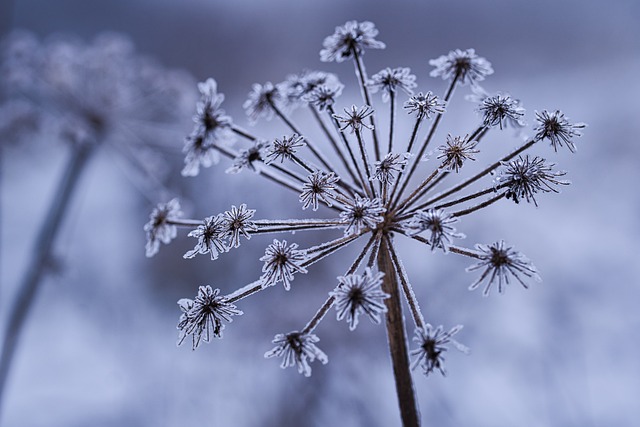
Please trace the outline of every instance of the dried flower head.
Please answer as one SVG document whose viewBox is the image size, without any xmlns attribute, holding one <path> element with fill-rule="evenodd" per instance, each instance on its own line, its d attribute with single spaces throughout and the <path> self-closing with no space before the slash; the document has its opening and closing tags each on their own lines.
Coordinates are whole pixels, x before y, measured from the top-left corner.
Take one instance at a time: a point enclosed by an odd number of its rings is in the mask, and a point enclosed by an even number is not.
<svg viewBox="0 0 640 427">
<path fill-rule="evenodd" d="M 276 103 L 281 101 L 282 95 L 278 89 L 278 87 L 273 85 L 271 82 L 267 82 L 263 85 L 259 84 L 253 84 L 252 89 L 248 96 L 248 98 L 243 105 L 247 115 L 252 122 L 256 122 L 259 118 L 263 118 L 267 120 L 271 120 L 274 114 Z"/>
<path fill-rule="evenodd" d="M 506 198 L 512 199 L 517 204 L 522 198 L 527 202 L 533 202 L 537 207 L 537 202 L 534 195 L 539 192 L 560 192 L 555 187 L 559 185 L 569 185 L 568 181 L 561 180 L 557 179 L 567 174 L 563 171 L 553 171 L 554 164 L 549 164 L 545 163 L 545 159 L 536 156 L 532 159 L 527 155 L 524 157 L 520 156 L 516 159 L 506 163 L 495 180 L 495 184 L 496 188 L 507 187 Z"/>
<path fill-rule="evenodd" d="M 243 227 L 245 237 L 262 233 L 287 233 L 309 231 L 321 233 L 321 243 L 305 248 L 276 239 L 266 248 L 261 278 L 228 294 L 225 301 L 232 303 L 266 290 L 281 281 L 288 291 L 296 274 L 310 272 L 313 266 L 359 241 L 360 248 L 348 268 L 340 272 L 329 296 L 302 329 L 275 336 L 276 347 L 265 356 L 283 358 L 282 367 L 296 366 L 303 375 L 311 375 L 310 363 L 317 359 L 326 364 L 327 356 L 316 347 L 316 328 L 334 306 L 339 320 L 345 319 L 353 330 L 363 312 L 377 324 L 385 314 L 387 331 L 393 337 L 392 360 L 402 381 L 411 385 L 407 360 L 395 356 L 406 353 L 406 331 L 404 326 L 402 297 L 406 301 L 417 332 L 414 366 L 421 365 L 426 375 L 437 369 L 444 374 L 443 362 L 447 344 L 451 343 L 462 349 L 451 337 L 462 329 L 459 325 L 447 332 L 426 322 L 401 257 L 399 241 L 404 238 L 420 243 L 433 252 L 437 249 L 476 260 L 468 271 L 481 270 L 480 278 L 472 284 L 472 289 L 486 282 L 485 295 L 495 281 L 499 290 L 514 277 L 523 284 L 526 278 L 538 278 L 535 268 L 525 257 L 500 241 L 492 245 L 476 245 L 475 250 L 454 245 L 465 236 L 457 231 L 465 217 L 506 199 L 532 199 L 535 193 L 552 190 L 562 176 L 537 160 L 513 160 L 549 134 L 530 139 L 469 176 L 461 167 L 481 151 L 484 136 L 513 121 L 520 123 L 522 111 L 517 103 L 505 95 L 487 99 L 482 110 L 487 117 L 480 126 L 467 132 L 449 134 L 436 163 L 421 161 L 440 130 L 442 115 L 452 99 L 455 87 L 480 81 L 493 72 L 491 65 L 472 50 L 456 51 L 430 62 L 437 67 L 432 74 L 450 81 L 441 99 L 430 92 L 421 92 L 407 100 L 404 107 L 412 116 L 413 126 L 408 130 L 394 124 L 396 102 L 388 102 L 388 120 L 376 121 L 380 109 L 374 111 L 369 91 L 381 90 L 390 95 L 400 90 L 410 93 L 415 83 L 407 68 L 387 69 L 368 79 L 362 56 L 364 49 L 384 47 L 375 38 L 377 32 L 373 24 L 350 21 L 325 40 L 321 58 L 326 61 L 353 60 L 362 99 L 339 115 L 334 109 L 341 88 L 320 73 L 289 77 L 279 90 L 291 105 L 309 102 L 309 111 L 322 131 L 322 141 L 315 140 L 314 132 L 301 132 L 288 111 L 281 110 L 272 88 L 258 87 L 247 106 L 251 116 L 274 113 L 287 130 L 282 133 L 293 136 L 274 141 L 257 175 L 292 192 L 305 209 L 320 210 L 320 218 L 272 219 L 253 219 L 253 211 L 245 215 L 252 226 Z M 231 130 L 252 147 L 260 138 L 232 123 Z M 215 148 L 227 157 L 237 160 L 245 152 L 214 144 Z M 493 184 L 490 179 L 502 165 L 505 169 Z M 426 118 L 434 117 L 426 131 L 420 130 Z M 382 141 L 388 148 L 385 155 L 381 148 Z M 254 162 L 266 156 L 255 154 Z"/>
<path fill-rule="evenodd" d="M 226 170 L 227 173 L 234 174 L 238 173 L 245 169 L 248 169 L 254 172 L 259 171 L 256 164 L 263 162 L 267 154 L 267 149 L 269 146 L 269 142 L 262 140 L 255 140 L 250 148 L 241 150 L 235 158 L 231 167 Z"/>
<path fill-rule="evenodd" d="M 469 289 L 474 290 L 486 281 L 486 285 L 482 295 L 487 296 L 493 283 L 497 281 L 498 291 L 501 294 L 504 290 L 504 285 L 508 285 L 510 276 L 514 277 L 523 287 L 528 288 L 523 276 L 531 278 L 537 281 L 541 280 L 534 265 L 521 253 L 506 245 L 504 241 L 502 240 L 490 245 L 477 244 L 475 248 L 479 251 L 478 256 L 479 262 L 467 268 L 469 272 L 478 270 L 482 270 L 481 276 L 474 282 L 470 285 Z"/>
<path fill-rule="evenodd" d="M 258 230 L 258 228 L 255 223 L 250 220 L 255 215 L 255 210 L 247 208 L 246 204 L 241 204 L 239 208 L 233 205 L 230 211 L 225 211 L 222 217 L 226 231 L 225 229 L 224 237 L 229 239 L 228 248 L 236 248 L 240 246 L 240 237 L 244 236 L 247 240 L 251 237 L 250 233 Z"/>
<path fill-rule="evenodd" d="M 365 119 L 372 115 L 374 112 L 369 105 L 365 105 L 359 108 L 354 105 L 352 105 L 350 109 L 344 109 L 345 115 L 336 115 L 332 116 L 343 125 L 339 129 L 343 131 L 350 127 L 351 132 L 359 132 L 364 127 L 373 130 L 373 126 L 365 123 Z"/>
<path fill-rule="evenodd" d="M 503 126 L 522 127 L 526 125 L 523 119 L 526 110 L 520 106 L 520 101 L 512 98 L 507 94 L 499 94 L 491 96 L 485 96 L 477 110 L 483 115 L 483 122 L 484 126 L 489 127 L 498 126 L 503 130 Z"/>
<path fill-rule="evenodd" d="M 317 360 L 324 364 L 328 363 L 328 356 L 314 344 L 320 340 L 316 335 L 308 333 L 302 333 L 294 331 L 287 334 L 277 334 L 272 342 L 277 345 L 273 349 L 265 353 L 265 358 L 278 357 L 282 358 L 281 368 L 297 366 L 299 372 L 308 378 L 311 374 L 311 368 L 309 363 Z"/>
<path fill-rule="evenodd" d="M 186 259 L 194 258 L 198 254 L 210 254 L 211 260 L 217 259 L 220 254 L 228 251 L 223 240 L 228 230 L 227 226 L 222 215 L 216 215 L 205 218 L 202 224 L 188 234 L 188 237 L 194 237 L 199 240 L 193 250 L 187 252 L 182 256 Z"/>
<path fill-rule="evenodd" d="M 427 240 L 433 252 L 437 248 L 447 252 L 452 243 L 454 238 L 463 238 L 466 236 L 462 233 L 457 233 L 453 225 L 460 220 L 441 209 L 432 209 L 425 211 L 419 211 L 414 214 L 404 227 L 411 235 L 416 235 L 426 231 L 430 234 Z"/>
<path fill-rule="evenodd" d="M 430 324 L 426 324 L 424 328 L 417 328 L 415 332 L 414 341 L 418 344 L 418 348 L 410 352 L 415 358 L 412 365 L 413 370 L 419 365 L 422 367 L 424 375 L 428 375 L 436 369 L 440 371 L 443 376 L 447 374 L 443 366 L 444 360 L 444 354 L 447 350 L 446 344 L 452 343 L 460 352 L 468 352 L 468 348 L 451 338 L 460 331 L 464 327 L 461 325 L 457 325 L 447 332 L 445 332 L 442 325 L 435 328 Z"/>
<path fill-rule="evenodd" d="M 404 107 L 411 114 L 415 113 L 420 121 L 425 118 L 429 118 L 434 114 L 443 114 L 446 110 L 446 104 L 440 101 L 438 97 L 429 91 L 424 95 L 421 91 L 416 95 L 411 97 L 409 100 L 405 102 Z"/>
<path fill-rule="evenodd" d="M 277 85 L 280 92 L 285 99 L 288 105 L 295 106 L 309 102 L 307 98 L 314 90 L 320 87 L 342 87 L 337 77 L 333 74 L 320 71 L 304 71 L 300 74 L 293 74 L 288 76 L 284 82 Z"/>
<path fill-rule="evenodd" d="M 437 158 L 442 160 L 441 168 L 458 173 L 466 160 L 476 160 L 473 156 L 480 151 L 476 149 L 477 141 L 470 140 L 468 135 L 461 137 L 459 136 L 453 137 L 449 134 L 447 137 L 446 144 L 437 148 L 441 153 Z"/>
<path fill-rule="evenodd" d="M 352 274 L 338 277 L 339 286 L 329 294 L 336 299 L 335 305 L 337 312 L 337 320 L 339 321 L 346 317 L 350 330 L 355 330 L 358 323 L 358 316 L 363 313 L 368 315 L 372 322 L 377 324 L 381 322 L 381 315 L 388 311 L 383 301 L 390 296 L 381 290 L 383 272 L 374 273 L 370 268 L 366 268 L 364 274 Z"/>
<path fill-rule="evenodd" d="M 306 275 L 307 271 L 303 264 L 307 259 L 305 252 L 297 249 L 298 245 L 294 243 L 288 245 L 286 240 L 279 241 L 275 238 L 273 243 L 266 248 L 265 255 L 259 259 L 265 263 L 262 269 L 264 274 L 260 278 L 263 287 L 272 286 L 279 282 L 283 283 L 285 290 L 289 290 L 295 273 L 302 273 Z"/>
<path fill-rule="evenodd" d="M 209 284 L 205 286 L 200 286 L 195 300 L 187 299 L 182 299 L 177 302 L 182 312 L 181 317 L 177 327 L 180 331 L 178 345 L 182 344 L 188 335 L 192 335 L 192 349 L 195 350 L 199 345 L 201 341 L 210 342 L 211 338 L 222 338 L 222 332 L 225 326 L 223 322 L 232 322 L 232 316 L 241 315 L 244 313 L 237 309 L 235 305 L 227 301 L 224 297 L 219 295 L 220 289 L 213 290 Z"/>
<path fill-rule="evenodd" d="M 576 152 L 576 147 L 571 138 L 582 136 L 580 130 L 587 126 L 583 123 L 570 123 L 563 113 L 557 110 L 553 113 L 549 113 L 546 109 L 539 113 L 536 111 L 536 119 L 539 124 L 535 129 L 536 133 L 535 139 L 539 140 L 548 139 L 556 152 L 558 147 L 565 145 L 572 152 Z"/>
<path fill-rule="evenodd" d="M 484 58 L 477 56 L 474 49 L 463 50 L 457 49 L 428 62 L 436 68 L 429 74 L 433 77 L 441 77 L 445 80 L 458 80 L 460 84 L 473 84 L 483 80 L 488 75 L 493 74 L 493 70 L 491 64 Z"/>
<path fill-rule="evenodd" d="M 160 243 L 169 244 L 177 235 L 177 230 L 176 225 L 171 221 L 181 217 L 182 213 L 178 199 L 173 199 L 166 203 L 159 203 L 155 209 L 151 212 L 149 222 L 145 224 L 144 229 L 147 235 L 146 252 L 146 257 L 151 257 L 159 251 Z"/>
<path fill-rule="evenodd" d="M 410 69 L 401 67 L 399 68 L 386 68 L 375 74 L 371 78 L 366 84 L 371 88 L 373 93 L 380 91 L 383 93 L 383 101 L 386 102 L 390 99 L 390 95 L 396 93 L 399 89 L 409 95 L 413 95 L 413 90 L 417 85 L 415 82 L 416 76 L 410 73 Z"/>
<path fill-rule="evenodd" d="M 374 39 L 379 34 L 373 23 L 367 22 L 348 21 L 345 25 L 337 27 L 334 34 L 324 39 L 323 48 L 320 52 L 321 61 L 326 62 L 336 61 L 341 62 L 351 58 L 355 55 L 362 55 L 365 49 L 384 49 L 386 44 Z"/>
</svg>

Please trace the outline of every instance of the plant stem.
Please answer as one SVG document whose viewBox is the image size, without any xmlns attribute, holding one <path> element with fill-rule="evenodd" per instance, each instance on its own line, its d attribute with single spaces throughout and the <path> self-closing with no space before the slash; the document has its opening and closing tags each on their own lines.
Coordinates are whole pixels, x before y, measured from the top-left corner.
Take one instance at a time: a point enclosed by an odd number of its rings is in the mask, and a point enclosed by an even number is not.
<svg viewBox="0 0 640 427">
<path fill-rule="evenodd" d="M 414 388 L 410 370 L 407 346 L 407 341 L 401 304 L 398 280 L 390 253 L 388 237 L 384 235 L 378 255 L 378 268 L 384 274 L 382 290 L 391 296 L 384 301 L 387 308 L 386 323 L 389 348 L 391 356 L 402 423 L 403 427 L 420 427 L 420 417 L 415 396 Z"/>
<path fill-rule="evenodd" d="M 38 289 L 47 270 L 51 257 L 53 246 L 73 193 L 96 145 L 92 143 L 83 143 L 76 146 L 55 194 L 46 218 L 40 230 L 32 252 L 33 256 L 18 290 L 17 296 L 11 310 L 3 340 L 2 352 L 0 358 L 0 410 L 3 399 L 3 392 L 5 388 L 14 354 L 18 346 L 20 337 L 29 313 L 33 305 Z"/>
</svg>

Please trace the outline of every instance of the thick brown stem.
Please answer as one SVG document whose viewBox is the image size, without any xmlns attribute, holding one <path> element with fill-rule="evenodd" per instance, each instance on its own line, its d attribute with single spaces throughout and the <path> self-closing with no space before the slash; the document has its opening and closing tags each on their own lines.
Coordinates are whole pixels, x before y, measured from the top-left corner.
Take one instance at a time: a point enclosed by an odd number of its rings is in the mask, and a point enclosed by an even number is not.
<svg viewBox="0 0 640 427">
<path fill-rule="evenodd" d="M 380 271 L 385 273 L 383 283 L 383 290 L 391 296 L 384 301 L 387 308 L 386 323 L 389 348 L 391 356 L 402 423 L 403 427 L 420 427 L 420 417 L 417 405 L 410 368 L 407 346 L 407 339 L 404 325 L 398 280 L 388 246 L 387 237 L 382 239 L 378 257 L 378 266 Z"/>
</svg>

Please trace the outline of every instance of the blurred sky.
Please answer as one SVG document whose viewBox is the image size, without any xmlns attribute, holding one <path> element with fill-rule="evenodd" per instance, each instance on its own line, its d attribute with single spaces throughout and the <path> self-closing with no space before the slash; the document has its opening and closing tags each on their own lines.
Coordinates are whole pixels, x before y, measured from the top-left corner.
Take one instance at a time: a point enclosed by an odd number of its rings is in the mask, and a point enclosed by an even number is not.
<svg viewBox="0 0 640 427">
<path fill-rule="evenodd" d="M 495 72 L 483 85 L 490 91 L 507 91 L 523 101 L 530 124 L 535 110 L 563 110 L 572 120 L 589 123 L 576 152 L 542 150 L 573 182 L 558 195 L 541 195 L 540 207 L 505 204 L 464 221 L 467 244 L 505 239 L 533 259 L 545 280 L 528 290 L 512 285 L 505 294 L 485 298 L 465 290 L 472 277 L 463 271 L 468 262 L 452 256 L 430 255 L 425 248 L 407 245 L 403 255 L 428 320 L 450 326 L 465 324 L 459 340 L 473 349 L 471 355 L 447 354 L 448 377 L 414 375 L 425 425 L 458 426 L 635 426 L 639 418 L 640 366 L 638 337 L 640 292 L 640 210 L 639 183 L 640 3 L 634 0 L 437 1 L 150 0 L 3 0 L 0 6 L 2 33 L 21 27 L 44 37 L 63 31 L 90 40 L 104 30 L 128 33 L 139 50 L 169 67 L 186 69 L 200 81 L 214 76 L 226 97 L 225 109 L 244 124 L 241 106 L 253 82 L 280 81 L 289 73 L 315 68 L 338 73 L 356 103 L 352 64 L 320 64 L 318 53 L 324 38 L 349 19 L 374 21 L 387 50 L 367 52 L 364 58 L 370 74 L 384 67 L 409 66 L 418 77 L 419 90 L 441 93 L 445 83 L 428 77 L 428 61 L 455 48 L 472 48 L 492 62 Z M 96 158 L 73 202 L 57 251 L 67 266 L 61 276 L 45 281 L 18 353 L 8 388 L 1 426 L 156 426 L 203 425 L 380 426 L 399 425 L 383 328 L 363 322 L 353 334 L 330 314 L 318 332 L 331 361 L 327 366 L 313 366 L 314 375 L 308 380 L 261 357 L 274 334 L 303 326 L 328 292 L 324 285 L 345 268 L 329 264 L 313 274 L 296 279 L 301 289 L 254 296 L 241 307 L 245 314 L 225 330 L 225 338 L 192 352 L 187 346 L 176 349 L 177 298 L 192 297 L 198 285 L 211 282 L 230 291 L 260 275 L 258 259 L 269 239 L 254 239 L 240 253 L 214 265 L 205 259 L 185 261 L 180 256 L 194 243 L 183 237 L 151 260 L 145 259 L 143 226 L 151 209 L 108 155 Z M 3 319 L 64 159 L 60 147 L 43 145 L 6 150 L 2 165 L 0 270 Z M 246 201 L 267 218 L 301 214 L 289 194 L 274 191 L 267 203 L 251 176 L 229 177 L 220 166 L 191 179 L 179 178 L 181 140 L 177 140 L 173 160 L 177 166 L 172 188 L 185 194 L 188 213 L 200 218 Z M 456 92 L 452 115 L 442 122 L 450 132 L 465 132 L 477 123 L 473 105 L 463 100 L 467 87 Z M 286 131 L 271 122 L 255 128 L 274 136 Z"/>
</svg>

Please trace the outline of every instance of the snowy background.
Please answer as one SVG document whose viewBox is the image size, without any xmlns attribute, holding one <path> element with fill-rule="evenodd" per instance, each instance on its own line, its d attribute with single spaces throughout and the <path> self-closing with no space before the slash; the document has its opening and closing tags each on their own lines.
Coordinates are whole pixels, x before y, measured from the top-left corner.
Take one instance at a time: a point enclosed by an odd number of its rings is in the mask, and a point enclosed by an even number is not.
<svg viewBox="0 0 640 427">
<path fill-rule="evenodd" d="M 18 27 L 43 37 L 64 31 L 89 41 L 105 30 L 129 34 L 139 52 L 155 57 L 162 65 L 189 71 L 198 82 L 214 76 L 226 97 L 225 110 L 244 125 L 241 106 L 253 82 L 282 81 L 288 73 L 315 68 L 337 73 L 349 89 L 340 101 L 346 105 L 358 101 L 352 64 L 320 64 L 318 53 L 324 38 L 349 19 L 374 21 L 387 48 L 364 55 L 370 75 L 384 67 L 409 66 L 418 77 L 418 90 L 442 93 L 445 83 L 429 77 L 428 60 L 456 48 L 473 48 L 492 63 L 496 72 L 483 85 L 490 91 L 507 91 L 523 101 L 531 124 L 534 110 L 561 109 L 573 120 L 589 123 L 576 152 L 544 150 L 544 155 L 567 171 L 571 186 L 539 198 L 539 206 L 502 203 L 462 221 L 467 246 L 503 238 L 533 260 L 545 280 L 527 290 L 513 285 L 502 295 L 466 291 L 473 275 L 463 272 L 469 261 L 453 255 L 432 254 L 425 248 L 409 244 L 400 248 L 427 320 L 447 326 L 466 325 L 458 339 L 473 349 L 469 356 L 453 352 L 447 355 L 448 377 L 414 375 L 425 426 L 635 426 L 640 416 L 639 312 L 640 294 L 639 148 L 640 3 L 634 0 L 592 1 L 395 1 L 294 1 L 114 0 L 107 2 L 76 0 L 4 0 L 0 5 L 1 34 Z M 246 313 L 225 330 L 225 338 L 193 351 L 186 345 L 176 349 L 177 299 L 194 296 L 198 285 L 209 283 L 228 292 L 255 279 L 261 273 L 259 259 L 270 239 L 253 239 L 238 251 L 212 263 L 204 257 L 184 261 L 181 255 L 194 244 L 183 236 L 151 260 L 145 258 L 143 226 L 156 199 L 135 189 L 126 167 L 105 149 L 94 160 L 77 193 L 55 249 L 64 269 L 42 285 L 16 357 L 0 422 L 2 426 L 276 426 L 387 426 L 399 424 L 384 328 L 363 320 L 355 333 L 329 315 L 317 331 L 330 364 L 314 366 L 309 380 L 262 357 L 274 334 L 299 328 L 311 317 L 345 267 L 338 258 L 297 279 L 290 293 L 278 287 L 243 301 L 240 308 Z M 36 141 L 18 146 L 3 146 L 0 217 L 0 312 L 3 322 L 67 153 L 61 145 Z M 174 169 L 169 187 L 184 198 L 187 211 L 197 219 L 245 202 L 265 218 L 301 215 L 297 200 L 246 173 L 228 177 L 225 163 L 194 178 L 180 178 L 182 140 L 176 137 L 175 150 L 164 153 Z M 478 122 L 472 104 L 463 100 L 467 86 L 454 94 L 455 111 L 443 121 L 442 132 L 466 132 Z M 256 126 L 266 136 L 276 136 L 285 129 L 272 122 Z M 515 139 L 499 137 L 496 144 L 515 144 Z M 497 146 L 495 156 L 508 150 Z"/>
</svg>

